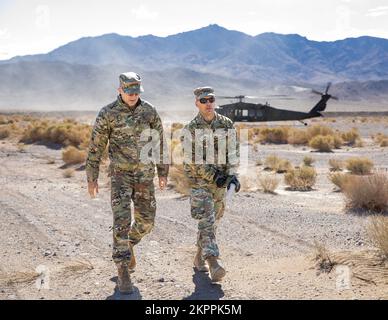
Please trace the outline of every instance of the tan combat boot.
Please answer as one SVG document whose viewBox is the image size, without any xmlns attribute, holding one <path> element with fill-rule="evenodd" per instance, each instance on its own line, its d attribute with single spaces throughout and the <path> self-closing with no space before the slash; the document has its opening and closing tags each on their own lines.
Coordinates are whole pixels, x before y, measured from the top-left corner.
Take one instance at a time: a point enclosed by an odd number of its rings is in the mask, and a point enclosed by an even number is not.
<svg viewBox="0 0 388 320">
<path fill-rule="evenodd" d="M 209 266 L 210 274 L 210 275 L 212 282 L 218 282 L 222 280 L 226 273 L 226 271 L 218 262 L 217 257 L 213 256 L 211 256 L 206 259 L 206 260 Z"/>
<path fill-rule="evenodd" d="M 136 266 L 136 261 L 133 248 L 133 245 L 130 241 L 129 243 L 129 249 L 131 253 L 131 259 L 128 263 L 128 268 L 130 273 L 134 272 L 134 270 Z"/>
<path fill-rule="evenodd" d="M 194 259 L 194 266 L 198 271 L 203 272 L 208 272 L 209 270 L 209 269 L 206 264 L 205 261 L 202 256 L 202 249 L 199 247 L 197 247 L 197 252 Z"/>
<path fill-rule="evenodd" d="M 117 286 L 121 294 L 129 294 L 133 293 L 133 286 L 130 278 L 130 274 L 128 268 L 127 263 L 123 262 L 122 263 L 118 263 L 116 264 L 118 271 L 118 275 Z"/>
</svg>

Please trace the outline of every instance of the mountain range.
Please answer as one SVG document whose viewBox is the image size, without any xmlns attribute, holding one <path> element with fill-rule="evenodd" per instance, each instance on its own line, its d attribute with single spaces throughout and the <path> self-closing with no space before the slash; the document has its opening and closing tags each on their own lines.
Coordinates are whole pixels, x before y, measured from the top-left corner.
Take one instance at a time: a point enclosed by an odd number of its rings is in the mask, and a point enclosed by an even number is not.
<svg viewBox="0 0 388 320">
<path fill-rule="evenodd" d="M 4 61 L 0 61 L 0 108 L 56 108 L 87 109 L 100 107 L 114 98 L 118 82 L 117 78 L 119 73 L 132 70 L 141 74 L 146 88 L 146 97 L 166 107 L 190 103 L 193 88 L 204 84 L 214 86 L 218 92 L 226 95 L 282 93 L 282 88 L 293 86 L 322 88 L 328 80 L 334 82 L 333 93 L 350 100 L 367 101 L 371 99 L 384 103 L 388 95 L 388 40 L 366 36 L 329 42 L 312 41 L 297 34 L 284 35 L 273 33 L 265 33 L 254 36 L 226 29 L 217 25 L 210 25 L 203 28 L 166 37 L 158 37 L 151 35 L 136 37 L 108 34 L 96 37 L 85 37 L 62 46 L 46 54 L 20 56 Z M 280 88 L 278 93 L 274 87 Z"/>
</svg>

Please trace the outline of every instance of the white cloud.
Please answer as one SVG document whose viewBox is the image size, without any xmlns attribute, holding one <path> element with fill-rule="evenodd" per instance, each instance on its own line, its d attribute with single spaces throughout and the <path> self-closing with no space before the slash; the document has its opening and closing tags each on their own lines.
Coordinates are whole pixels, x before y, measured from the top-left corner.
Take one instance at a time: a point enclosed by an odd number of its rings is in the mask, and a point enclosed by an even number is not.
<svg viewBox="0 0 388 320">
<path fill-rule="evenodd" d="M 375 17 L 386 15 L 388 14 L 388 6 L 381 6 L 371 9 L 369 9 L 366 15 L 366 16 Z"/>
<path fill-rule="evenodd" d="M 135 19 L 144 20 L 151 20 L 155 19 L 158 15 L 158 13 L 153 11 L 151 11 L 144 5 L 140 5 L 138 8 L 134 9 L 131 10 L 132 14 L 137 18 Z"/>
</svg>

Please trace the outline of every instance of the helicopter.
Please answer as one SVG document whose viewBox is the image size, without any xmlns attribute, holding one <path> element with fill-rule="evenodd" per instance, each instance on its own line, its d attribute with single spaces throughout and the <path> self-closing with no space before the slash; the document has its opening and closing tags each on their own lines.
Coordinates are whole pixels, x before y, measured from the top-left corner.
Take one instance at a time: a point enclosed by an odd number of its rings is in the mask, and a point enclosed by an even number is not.
<svg viewBox="0 0 388 320">
<path fill-rule="evenodd" d="M 320 101 L 308 112 L 302 112 L 280 109 L 270 106 L 267 101 L 265 104 L 246 103 L 242 101 L 245 99 L 257 98 L 258 97 L 240 95 L 232 97 L 226 96 L 218 96 L 218 98 L 225 99 L 235 99 L 239 102 L 217 106 L 216 112 L 229 118 L 234 122 L 253 122 L 276 121 L 281 121 L 296 120 L 306 125 L 308 124 L 302 121 L 304 119 L 319 117 L 324 116 L 320 113 L 325 110 L 327 101 L 330 99 L 338 100 L 338 98 L 329 94 L 328 92 L 332 84 L 329 82 L 324 93 L 315 90 L 311 90 L 312 93 L 321 95 Z M 284 98 L 288 100 L 293 98 Z M 276 95 L 280 96 L 284 97 L 284 95 Z"/>
</svg>

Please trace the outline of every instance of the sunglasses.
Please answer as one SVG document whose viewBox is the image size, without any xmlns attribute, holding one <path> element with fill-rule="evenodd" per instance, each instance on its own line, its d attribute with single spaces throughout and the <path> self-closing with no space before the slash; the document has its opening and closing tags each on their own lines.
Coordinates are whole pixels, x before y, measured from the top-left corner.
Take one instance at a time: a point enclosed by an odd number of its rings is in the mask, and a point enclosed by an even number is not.
<svg viewBox="0 0 388 320">
<path fill-rule="evenodd" d="M 205 104 L 209 101 L 211 103 L 215 102 L 215 98 L 213 97 L 209 97 L 211 98 L 203 98 L 199 99 L 199 100 L 201 104 Z"/>
</svg>

